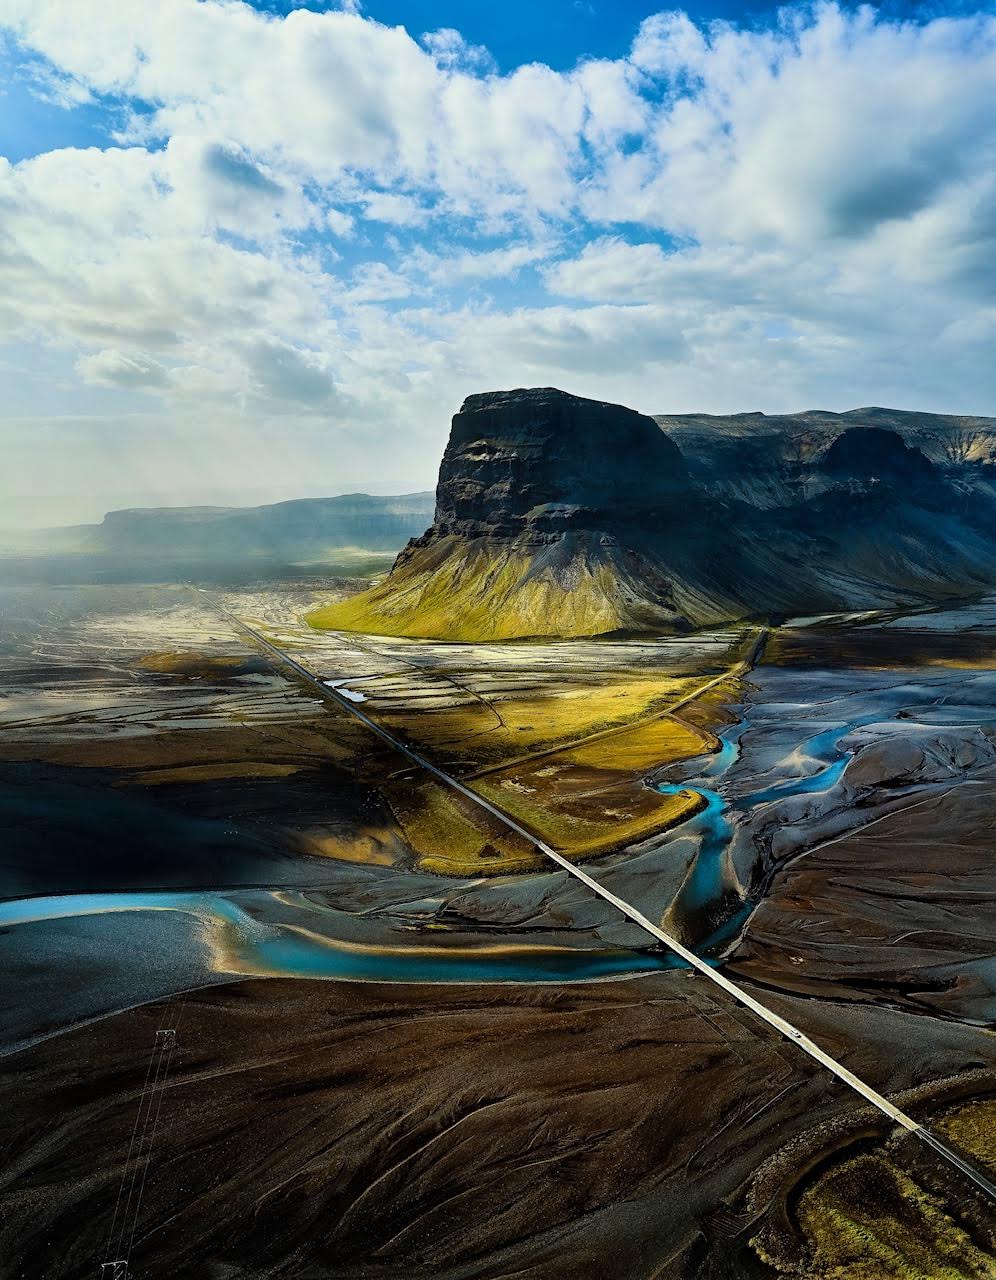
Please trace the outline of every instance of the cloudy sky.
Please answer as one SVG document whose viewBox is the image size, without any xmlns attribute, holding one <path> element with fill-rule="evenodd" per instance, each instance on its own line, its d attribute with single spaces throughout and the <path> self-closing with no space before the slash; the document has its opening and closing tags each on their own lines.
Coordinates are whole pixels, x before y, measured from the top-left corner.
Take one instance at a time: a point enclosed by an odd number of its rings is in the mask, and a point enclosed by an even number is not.
<svg viewBox="0 0 996 1280">
<path fill-rule="evenodd" d="M 450 417 L 467 392 L 546 383 L 651 411 L 840 409 L 868 404 L 996 414 L 996 17 L 969 4 L 766 8 L 718 1 L 671 12 L 638 0 L 396 0 L 302 4 L 281 0 L 0 0 L 0 433 L 0 524 L 96 517 L 108 506 L 155 501 L 258 501 L 363 488 L 396 493 L 431 486 Z"/>
</svg>

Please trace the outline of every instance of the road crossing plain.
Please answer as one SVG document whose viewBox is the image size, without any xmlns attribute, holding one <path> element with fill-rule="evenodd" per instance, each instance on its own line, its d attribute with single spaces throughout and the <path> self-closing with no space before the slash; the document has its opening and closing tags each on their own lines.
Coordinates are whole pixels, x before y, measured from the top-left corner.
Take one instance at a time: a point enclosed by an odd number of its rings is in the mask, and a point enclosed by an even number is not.
<svg viewBox="0 0 996 1280">
<path fill-rule="evenodd" d="M 135 1275 L 415 1277 L 704 1277 L 859 1276 L 842 1224 L 854 1220 L 910 1271 L 942 1253 L 956 1277 L 981 1275 L 994 1246 L 977 1199 L 773 1033 L 715 997 L 702 976 L 672 970 L 623 980 L 537 984 L 331 982 L 227 973 L 186 998 L 182 1040 L 171 1071 L 132 1264 Z M 726 942 L 726 971 L 874 1087 L 990 1165 L 994 1089 L 992 868 L 986 838 L 993 772 L 984 755 L 996 703 L 991 605 L 962 627 L 931 613 L 889 660 L 891 620 L 856 637 L 853 623 L 780 628 L 762 666 L 680 719 L 707 747 L 697 760 L 656 740 L 658 776 L 683 782 L 724 758 L 722 786 L 734 827 L 720 888 L 755 891 L 759 903 Z M 0 794 L 7 816 L 6 895 L 182 887 L 292 886 L 349 922 L 349 939 L 404 955 L 431 944 L 647 946 L 632 926 L 556 869 L 435 873 L 409 839 L 394 803 L 412 779 L 365 730 L 254 660 L 243 643 L 180 589 L 53 592 L 39 615 L 20 605 L 20 648 L 5 635 L 6 700 L 0 707 Z M 225 601 L 311 668 L 366 698 L 360 705 L 459 777 L 498 773 L 497 796 L 521 796 L 554 765 L 604 770 L 609 749 L 626 761 L 634 795 L 655 772 L 626 738 L 633 718 L 647 728 L 680 686 L 722 675 L 743 634 L 570 645 L 438 646 L 310 634 L 300 621 L 311 589 L 276 586 L 223 594 Z M 0 954 L 20 1008 L 38 1010 L 58 1035 L 0 1060 L 0 1137 L 9 1156 L 0 1186 L 0 1253 L 22 1278 L 86 1275 L 111 1213 L 153 1033 L 174 960 L 167 913 L 130 924 L 120 957 L 88 948 L 81 920 L 4 929 Z M 693 906 L 689 876 L 697 841 L 679 827 L 587 860 L 587 872 L 658 920 L 677 899 Z M 735 802 L 825 766 L 799 747 L 835 726 L 852 726 L 839 748 L 852 761 L 831 787 L 737 811 Z M 119 1012 L 67 1031 L 96 990 Z M 611 684 L 615 720 L 590 691 Z M 254 910 L 264 931 L 275 923 L 262 893 Z M 708 912 L 686 912 L 686 928 L 712 927 Z M 565 724 L 587 742 L 558 751 Z M 79 948 L 74 972 L 64 967 L 69 937 Z"/>
</svg>

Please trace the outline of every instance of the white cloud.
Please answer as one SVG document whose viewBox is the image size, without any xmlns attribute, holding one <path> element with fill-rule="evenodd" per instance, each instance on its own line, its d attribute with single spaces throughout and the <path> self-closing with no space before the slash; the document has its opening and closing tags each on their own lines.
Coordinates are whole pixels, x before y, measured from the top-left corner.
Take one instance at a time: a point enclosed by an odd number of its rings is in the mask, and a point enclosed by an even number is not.
<svg viewBox="0 0 996 1280">
<path fill-rule="evenodd" d="M 665 85 L 665 98 L 638 152 L 615 156 L 588 199 L 588 212 L 607 221 L 625 218 L 703 241 L 721 239 L 760 244 L 776 240 L 801 246 L 861 238 L 884 224 L 900 224 L 948 198 L 958 199 L 965 181 L 992 169 L 996 156 L 996 116 L 990 106 L 996 75 L 996 18 L 939 19 L 924 25 L 884 23 L 868 8 L 849 15 L 832 5 L 783 11 L 781 25 L 771 33 L 740 30 L 718 23 L 706 34 L 680 14 L 661 15 L 645 22 L 634 45 L 633 63 Z"/>
<path fill-rule="evenodd" d="M 368 219 L 400 227 L 423 227 L 430 217 L 430 210 L 417 199 L 408 195 L 388 192 L 369 192 L 364 197 L 364 213 Z"/>
<path fill-rule="evenodd" d="M 401 28 L 389 28 L 350 12 L 294 10 L 279 20 L 241 5 L 211 0 L 166 0 L 152 7 L 143 0 L 73 0 L 71 16 L 67 0 L 5 0 L 0 16 L 23 42 L 52 60 L 66 75 L 98 92 L 125 95 L 154 105 L 153 113 L 132 120 L 135 138 L 206 134 L 227 140 L 253 155 L 277 157 L 326 183 L 350 173 L 376 175 L 382 188 L 395 182 L 430 185 L 457 202 L 512 195 L 542 205 L 566 192 L 569 164 L 584 111 L 580 82 L 537 65 L 520 68 L 507 77 L 485 77 L 440 62 Z"/>
<path fill-rule="evenodd" d="M 660 296 L 668 278 L 668 257 L 657 243 L 632 244 L 619 237 L 600 237 L 588 243 L 577 257 L 552 264 L 544 274 L 553 293 L 565 296 L 608 301 L 645 301 Z"/>
<path fill-rule="evenodd" d="M 996 413 L 996 275 L 991 268 L 996 225 L 996 17 L 971 16 L 902 23 L 828 4 L 787 9 L 768 29 L 700 28 L 682 13 L 659 13 L 640 26 L 627 58 L 588 60 L 564 73 L 535 62 L 504 73 L 452 28 L 414 37 L 365 17 L 355 5 L 268 15 L 225 0 L 0 0 L 0 24 L 39 59 L 40 91 L 97 109 L 107 94 L 135 105 L 115 147 L 54 150 L 12 165 L 0 160 L 0 338 L 63 348 L 81 384 L 155 396 L 184 421 L 282 422 L 285 430 L 308 431 L 321 414 L 340 432 L 390 430 L 438 445 L 460 396 L 482 387 L 550 381 L 652 410 L 829 407 L 878 402 Z M 480 302 L 480 281 L 517 282 L 517 306 Z"/>
<path fill-rule="evenodd" d="M 345 300 L 356 303 L 384 302 L 409 297 L 412 291 L 410 284 L 404 275 L 384 263 L 377 262 L 361 266 L 354 274 L 351 285 L 345 296 Z"/>
<path fill-rule="evenodd" d="M 344 238 L 350 238 L 355 232 L 355 219 L 349 214 L 339 209 L 333 208 L 327 208 L 324 212 L 324 218 L 325 224 L 334 235 Z"/>
<path fill-rule="evenodd" d="M 339 392 L 327 361 L 321 353 L 298 349 L 288 344 L 258 339 L 249 350 L 248 359 L 256 388 L 261 396 L 281 404 L 287 404 L 329 410 L 335 407 L 339 399 Z"/>
<path fill-rule="evenodd" d="M 510 379 L 518 384 L 514 370 L 528 371 L 532 382 L 548 371 L 584 378 L 590 387 L 592 376 L 626 380 L 650 367 L 664 372 L 689 355 L 680 317 L 664 308 L 649 308 L 597 306 L 583 309 L 547 307 L 479 318 L 471 330 L 479 361 L 489 351 L 505 363 Z"/>
<path fill-rule="evenodd" d="M 476 280 L 514 277 L 523 267 L 544 261 L 552 252 L 551 242 L 521 242 L 490 250 L 446 249 L 434 252 L 421 248 L 415 250 L 405 262 L 406 269 L 425 276 L 434 283 L 450 286 Z"/>
<path fill-rule="evenodd" d="M 99 386 L 128 388 L 141 390 L 167 387 L 169 379 L 167 369 L 159 362 L 144 354 L 130 354 L 112 349 L 103 349 L 93 354 L 80 357 L 75 364 L 84 382 Z"/>
<path fill-rule="evenodd" d="M 469 44 L 459 32 L 452 28 L 442 28 L 422 35 L 421 42 L 430 53 L 438 65 L 445 68 L 457 68 L 479 73 L 490 74 L 498 70 L 491 53 L 483 46 Z"/>
</svg>

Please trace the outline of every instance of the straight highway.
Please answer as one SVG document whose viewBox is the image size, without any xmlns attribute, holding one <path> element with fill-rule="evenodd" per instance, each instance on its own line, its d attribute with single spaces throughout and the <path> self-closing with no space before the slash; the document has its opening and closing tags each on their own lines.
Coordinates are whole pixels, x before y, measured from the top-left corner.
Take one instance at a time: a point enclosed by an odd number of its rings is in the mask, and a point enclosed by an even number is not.
<svg viewBox="0 0 996 1280">
<path fill-rule="evenodd" d="M 195 591 L 264 654 L 290 670 L 328 702 L 351 715 L 407 759 L 515 832 L 553 863 L 586 886 L 708 980 L 798 1048 L 897 1125 L 916 1136 L 996 1203 L 996 1184 L 965 1157 L 896 1106 L 825 1051 L 799 1029 L 772 1010 L 611 891 L 474 790 L 442 770 L 376 722 L 345 696 L 339 693 L 201 589 Z M 760 636 L 753 652 L 757 653 L 763 640 Z M 715 683 L 732 673 L 725 673 Z"/>
</svg>

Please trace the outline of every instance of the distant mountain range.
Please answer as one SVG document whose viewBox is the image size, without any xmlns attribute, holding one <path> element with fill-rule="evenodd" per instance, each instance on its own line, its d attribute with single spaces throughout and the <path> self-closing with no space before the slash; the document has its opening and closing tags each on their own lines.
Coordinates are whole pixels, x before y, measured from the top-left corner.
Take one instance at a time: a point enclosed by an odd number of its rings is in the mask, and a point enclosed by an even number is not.
<svg viewBox="0 0 996 1280">
<path fill-rule="evenodd" d="M 245 558 L 318 562 L 347 548 L 395 553 L 409 538 L 422 532 L 433 515 L 433 494 L 425 492 L 401 496 L 373 496 L 360 493 L 327 498 L 302 499 L 255 507 L 166 507 L 110 511 L 99 525 L 82 525 L 17 534 L 14 549 L 144 558 L 166 557 L 211 560 Z"/>
<path fill-rule="evenodd" d="M 455 417 L 440 470 L 433 525 L 404 549 L 386 581 L 311 616 L 314 625 L 391 634 L 473 640 L 663 629 L 677 630 L 740 617 L 899 607 L 980 592 L 996 581 L 996 420 L 901 412 L 878 408 L 769 417 L 762 414 L 646 416 L 621 406 L 584 399 L 550 387 L 471 395 Z"/>
<path fill-rule="evenodd" d="M 275 580 L 336 580 L 341 590 L 347 579 L 358 579 L 385 572 L 408 539 L 423 531 L 432 518 L 433 498 L 429 492 L 397 497 L 360 494 L 287 501 L 256 507 L 168 507 L 110 511 L 101 523 L 0 534 L 0 586 L 137 583 L 199 582 L 220 585 Z"/>
</svg>

